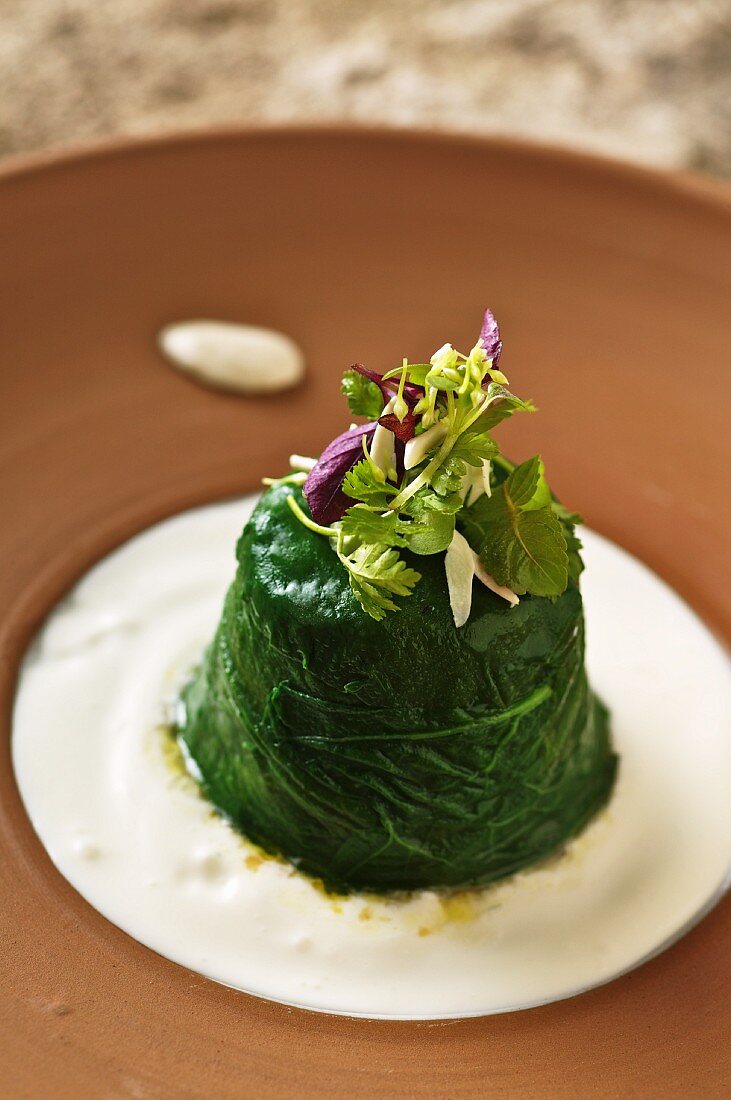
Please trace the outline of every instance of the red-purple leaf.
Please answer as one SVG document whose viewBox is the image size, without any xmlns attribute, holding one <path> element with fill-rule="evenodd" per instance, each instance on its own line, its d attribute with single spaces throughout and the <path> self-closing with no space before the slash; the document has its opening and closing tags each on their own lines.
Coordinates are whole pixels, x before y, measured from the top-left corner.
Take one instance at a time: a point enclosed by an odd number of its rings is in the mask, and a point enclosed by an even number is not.
<svg viewBox="0 0 731 1100">
<path fill-rule="evenodd" d="M 388 387 L 389 382 L 384 383 L 381 375 L 376 372 L 365 367 L 365 365 L 360 363 L 356 363 L 351 365 L 351 370 L 354 370 L 372 382 L 379 386 L 384 397 L 386 400 L 386 394 L 383 387 Z M 388 397 L 392 395 L 389 392 Z"/>
<path fill-rule="evenodd" d="M 367 368 L 362 364 L 356 363 L 350 367 L 377 385 L 380 388 L 385 404 L 397 394 L 400 380 L 398 376 L 386 379 L 380 374 Z M 424 390 L 421 386 L 408 382 L 404 384 L 403 395 L 409 405 L 413 407 L 424 395 Z"/>
<path fill-rule="evenodd" d="M 502 347 L 502 342 L 500 338 L 500 332 L 498 324 L 491 310 L 487 309 L 484 315 L 480 336 L 480 341 L 487 354 L 488 358 L 492 359 L 493 366 L 497 367 L 501 355 Z"/>
<path fill-rule="evenodd" d="M 378 422 L 392 432 L 396 437 L 404 443 L 414 437 L 417 419 L 413 411 L 416 405 L 424 396 L 424 390 L 422 386 L 406 382 L 403 388 L 403 397 L 408 407 L 408 411 L 402 422 L 394 413 L 388 413 L 380 417 Z M 367 368 L 362 364 L 354 364 L 352 368 L 375 384 L 379 386 L 385 405 L 398 394 L 400 379 L 396 376 L 385 380 L 380 374 Z"/>
<path fill-rule="evenodd" d="M 398 439 L 405 443 L 414 437 L 417 420 L 412 407 L 401 422 L 395 413 L 390 413 L 380 417 L 378 423 L 382 425 L 392 432 Z"/>
<path fill-rule="evenodd" d="M 366 442 L 370 446 L 376 427 L 376 421 L 353 428 L 340 435 L 327 446 L 308 476 L 303 488 L 312 517 L 317 523 L 328 525 L 341 519 L 353 502 L 342 490 L 342 484 L 346 475 L 363 456 L 362 438 L 366 436 Z"/>
</svg>

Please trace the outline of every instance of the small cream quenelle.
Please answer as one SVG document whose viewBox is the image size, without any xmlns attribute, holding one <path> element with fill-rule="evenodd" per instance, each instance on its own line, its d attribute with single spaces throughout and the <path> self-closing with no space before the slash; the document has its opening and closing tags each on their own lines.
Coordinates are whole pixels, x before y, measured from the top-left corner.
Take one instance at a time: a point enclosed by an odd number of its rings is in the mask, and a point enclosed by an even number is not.
<svg viewBox="0 0 731 1100">
<path fill-rule="evenodd" d="M 174 366 L 208 386 L 234 392 L 258 394 L 273 393 L 295 386 L 304 376 L 305 363 L 302 351 L 290 338 L 279 332 L 258 326 L 211 320 L 192 320 L 168 325 L 159 334 L 159 345 L 163 353 Z"/>
</svg>

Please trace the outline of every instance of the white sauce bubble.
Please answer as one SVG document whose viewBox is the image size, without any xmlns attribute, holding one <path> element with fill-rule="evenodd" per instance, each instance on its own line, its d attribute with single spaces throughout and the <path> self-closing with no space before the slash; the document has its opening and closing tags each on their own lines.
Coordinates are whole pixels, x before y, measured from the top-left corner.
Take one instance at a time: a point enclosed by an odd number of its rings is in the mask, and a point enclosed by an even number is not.
<svg viewBox="0 0 731 1100">
<path fill-rule="evenodd" d="M 229 391 L 254 394 L 275 393 L 296 385 L 303 379 L 305 366 L 303 352 L 290 338 L 276 331 L 257 326 L 210 320 L 192 320 L 166 326 L 159 334 L 159 345 L 164 355 L 179 369 L 209 386 Z"/>
<path fill-rule="evenodd" d="M 560 858 L 488 889 L 445 896 L 428 890 L 396 902 L 361 895 L 332 899 L 285 863 L 265 858 L 213 813 L 188 774 L 173 770 L 159 720 L 174 701 L 177 686 L 211 640 L 235 563 L 233 549 L 251 502 L 236 502 L 199 509 L 161 523 L 124 545 L 89 572 L 46 622 L 22 665 L 13 724 L 13 756 L 20 789 L 34 827 L 58 868 L 86 899 L 118 926 L 162 955 L 222 982 L 272 999 L 327 1011 L 387 1017 L 423 1018 L 496 1012 L 556 999 L 598 984 L 631 967 L 674 937 L 719 893 L 731 862 L 731 686 L 727 657 L 705 627 L 669 589 L 637 561 L 591 532 L 584 532 L 587 568 L 583 581 L 587 608 L 590 673 L 595 687 L 610 705 L 621 764 L 618 785 L 610 805 Z"/>
</svg>

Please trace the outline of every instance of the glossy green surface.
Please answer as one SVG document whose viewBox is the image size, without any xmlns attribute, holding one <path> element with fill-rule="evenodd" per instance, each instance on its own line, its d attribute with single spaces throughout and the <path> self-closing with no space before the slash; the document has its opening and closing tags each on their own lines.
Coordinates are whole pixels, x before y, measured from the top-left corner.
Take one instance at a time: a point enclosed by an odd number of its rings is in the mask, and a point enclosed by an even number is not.
<svg viewBox="0 0 731 1100">
<path fill-rule="evenodd" d="M 185 718 L 178 732 L 202 774 L 205 793 L 252 841 L 286 856 L 334 888 L 390 890 L 483 883 L 505 876 L 553 852 L 600 808 L 609 795 L 617 766 L 609 740 L 607 711 L 588 689 L 583 662 L 584 641 L 581 596 L 574 584 L 556 601 L 526 596 L 514 609 L 476 582 L 472 616 L 458 632 L 451 617 L 442 554 L 410 560 L 424 576 L 400 611 L 378 623 L 363 614 L 349 591 L 347 576 L 326 539 L 303 528 L 285 504 L 290 488 L 279 486 L 266 492 L 245 528 L 237 549 L 239 568 L 226 600 L 220 626 L 198 675 L 185 691 Z"/>
</svg>

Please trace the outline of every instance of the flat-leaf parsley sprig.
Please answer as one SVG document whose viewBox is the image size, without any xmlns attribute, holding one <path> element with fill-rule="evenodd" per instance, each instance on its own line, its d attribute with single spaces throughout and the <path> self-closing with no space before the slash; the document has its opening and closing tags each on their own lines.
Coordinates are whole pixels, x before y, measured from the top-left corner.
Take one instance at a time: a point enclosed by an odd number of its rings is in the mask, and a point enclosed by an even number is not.
<svg viewBox="0 0 731 1100">
<path fill-rule="evenodd" d="M 487 309 L 479 339 L 467 356 L 445 343 L 426 364 L 407 362 L 381 375 L 358 363 L 345 373 L 341 387 L 353 416 L 367 419 L 331 441 L 317 461 L 292 455 L 293 473 L 278 482 L 302 486 L 310 514 L 306 513 L 292 493 L 286 503 L 308 529 L 329 539 L 348 575 L 352 592 L 365 612 L 378 621 L 399 607 L 394 598 L 409 596 L 421 575 L 400 556 L 403 549 L 418 555 L 445 554 L 445 569 L 455 623 L 459 627 L 468 620 L 475 577 L 512 605 L 523 595 L 558 597 L 582 568 L 574 526 L 582 520 L 553 499 L 539 456 L 515 467 L 502 456 L 492 431 L 515 412 L 535 412 L 534 405 L 510 392 L 508 379 L 498 366 L 502 350 L 499 328 L 493 314 Z"/>
</svg>

